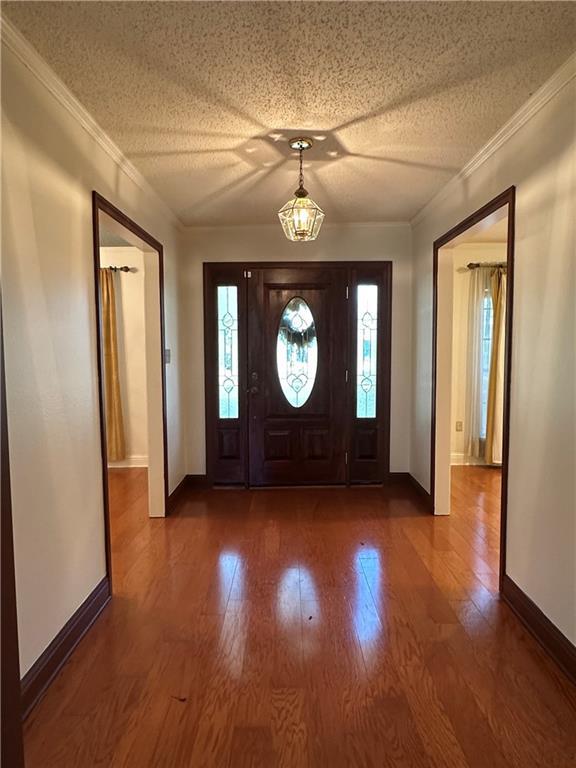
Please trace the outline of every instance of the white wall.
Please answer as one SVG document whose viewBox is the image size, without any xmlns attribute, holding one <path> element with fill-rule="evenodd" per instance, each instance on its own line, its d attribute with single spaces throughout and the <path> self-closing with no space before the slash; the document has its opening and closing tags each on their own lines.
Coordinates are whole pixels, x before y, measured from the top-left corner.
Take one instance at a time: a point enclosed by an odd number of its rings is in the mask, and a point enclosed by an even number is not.
<svg viewBox="0 0 576 768">
<path fill-rule="evenodd" d="M 432 333 L 432 247 L 433 241 L 512 184 L 517 186 L 509 485 L 508 498 L 507 573 L 573 643 L 576 639 L 576 416 L 575 412 L 576 298 L 575 284 L 576 136 L 576 78 L 569 81 L 469 176 L 454 181 L 425 211 L 414 227 L 413 409 L 411 456 L 411 472 L 424 487 L 429 488 Z"/>
<path fill-rule="evenodd" d="M 162 347 L 161 320 L 159 311 L 158 298 L 160 294 L 160 273 L 158 267 L 158 253 L 152 249 L 144 249 L 144 281 L 146 353 L 147 405 L 148 447 L 148 509 L 150 517 L 163 517 L 166 513 L 165 501 L 164 438 L 162 387 L 163 352 Z"/>
<path fill-rule="evenodd" d="M 203 301 L 202 262 L 235 261 L 316 261 L 393 260 L 391 430 L 391 471 L 408 471 L 410 450 L 411 324 L 411 233 L 409 224 L 392 224 L 324 225 L 318 240 L 307 243 L 293 243 L 286 239 L 278 222 L 267 226 L 255 226 L 187 229 L 187 255 L 183 267 L 183 290 L 187 299 L 181 302 L 187 317 L 183 324 L 189 329 L 186 356 L 191 374 L 188 403 L 189 446 L 188 471 L 193 474 L 205 472 L 203 332 Z"/>
<path fill-rule="evenodd" d="M 451 252 L 453 273 L 452 373 L 450 444 L 451 460 L 452 464 L 469 463 L 470 459 L 466 455 L 464 439 L 466 400 L 466 393 L 468 309 L 470 273 L 465 266 L 471 262 L 481 263 L 486 262 L 505 262 L 507 257 L 506 243 L 464 243 L 451 249 L 442 249 Z M 463 430 L 458 432 L 455 427 L 457 421 L 462 422 Z"/>
<path fill-rule="evenodd" d="M 118 462 L 110 462 L 110 466 L 148 466 L 147 396 L 146 375 L 145 291 L 144 254 L 137 247 L 103 247 L 99 250 L 101 267 L 126 265 L 134 271 L 115 273 L 116 287 L 117 333 L 120 387 L 124 424 L 126 451 L 126 459 Z"/>
<path fill-rule="evenodd" d="M 167 369 L 167 389 L 170 489 L 174 488 L 185 473 L 181 409 L 182 388 L 180 382 L 177 272 L 180 233 L 177 225 L 150 189 L 136 182 L 45 86 L 54 79 L 44 75 L 33 60 L 28 66 L 2 41 L 2 232 L 4 323 L 17 595 L 21 670 L 24 674 L 105 574 L 104 534 L 96 359 L 91 193 L 95 188 L 165 245 L 166 342 L 172 351 L 172 362 Z"/>
<path fill-rule="evenodd" d="M 452 322 L 453 270 L 450 249 L 440 248 L 438 257 L 437 289 L 438 293 L 437 310 L 437 354 L 436 377 L 436 432 L 435 437 L 436 479 L 434 505 L 434 514 L 445 515 L 450 514 L 450 433 L 452 358 Z"/>
</svg>

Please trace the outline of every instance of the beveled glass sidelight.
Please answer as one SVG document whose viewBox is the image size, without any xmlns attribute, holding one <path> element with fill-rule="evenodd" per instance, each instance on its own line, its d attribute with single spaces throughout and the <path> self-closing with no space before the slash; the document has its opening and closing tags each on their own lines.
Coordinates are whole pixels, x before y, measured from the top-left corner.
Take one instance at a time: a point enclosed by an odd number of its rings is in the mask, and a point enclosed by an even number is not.
<svg viewBox="0 0 576 768">
<path fill-rule="evenodd" d="M 356 382 L 356 418 L 376 418 L 377 370 L 377 339 L 378 317 L 378 285 L 357 285 L 357 359 Z"/>
<path fill-rule="evenodd" d="M 233 285 L 224 286 L 220 285 L 217 289 L 218 348 L 218 383 L 219 419 L 236 419 L 239 415 L 239 372 L 238 349 L 238 291 L 237 286 Z"/>
<path fill-rule="evenodd" d="M 309 306 L 302 297 L 296 296 L 287 303 L 282 312 L 277 336 L 276 357 L 278 378 L 284 395 L 290 405 L 296 408 L 302 407 L 310 397 L 314 386 L 317 371 L 318 357 L 317 333 L 313 316 Z"/>
</svg>

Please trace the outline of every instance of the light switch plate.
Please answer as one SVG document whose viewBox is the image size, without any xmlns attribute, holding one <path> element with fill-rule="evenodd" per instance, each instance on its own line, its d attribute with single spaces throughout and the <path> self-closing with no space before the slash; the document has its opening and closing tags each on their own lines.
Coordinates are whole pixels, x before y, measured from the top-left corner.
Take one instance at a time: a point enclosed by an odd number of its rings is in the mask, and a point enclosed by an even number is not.
<svg viewBox="0 0 576 768">
<path fill-rule="evenodd" d="M 463 422 L 461 421 L 456 421 L 456 425 L 455 428 L 456 432 L 462 432 L 463 430 Z"/>
</svg>

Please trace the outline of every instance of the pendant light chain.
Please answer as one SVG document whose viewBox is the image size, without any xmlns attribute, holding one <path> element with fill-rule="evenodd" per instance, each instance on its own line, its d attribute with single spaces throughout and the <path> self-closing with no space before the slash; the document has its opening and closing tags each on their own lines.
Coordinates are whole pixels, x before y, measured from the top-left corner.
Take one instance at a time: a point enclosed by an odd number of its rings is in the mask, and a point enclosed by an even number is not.
<svg viewBox="0 0 576 768">
<path fill-rule="evenodd" d="M 304 184 L 303 152 L 311 148 L 313 140 L 307 136 L 294 137 L 289 142 L 290 149 L 299 153 L 299 186 L 294 193 L 294 197 L 283 206 L 278 213 L 279 218 L 286 236 L 289 240 L 303 242 L 317 239 L 324 217 L 324 212 L 309 196 Z"/>
</svg>

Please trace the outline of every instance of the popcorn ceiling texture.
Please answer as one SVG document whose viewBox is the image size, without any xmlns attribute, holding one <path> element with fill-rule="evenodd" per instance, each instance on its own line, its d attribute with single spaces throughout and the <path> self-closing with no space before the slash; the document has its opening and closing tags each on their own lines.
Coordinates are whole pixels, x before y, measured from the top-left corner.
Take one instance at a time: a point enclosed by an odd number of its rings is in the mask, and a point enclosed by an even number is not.
<svg viewBox="0 0 576 768">
<path fill-rule="evenodd" d="M 576 48 L 576 2 L 5 2 L 2 10 L 28 39 L 186 225 L 209 225 L 270 223 L 297 183 L 297 166 L 285 138 L 299 131 L 325 136 L 307 155 L 306 185 L 312 197 L 325 209 L 328 221 L 387 221 L 411 219 Z"/>
</svg>

